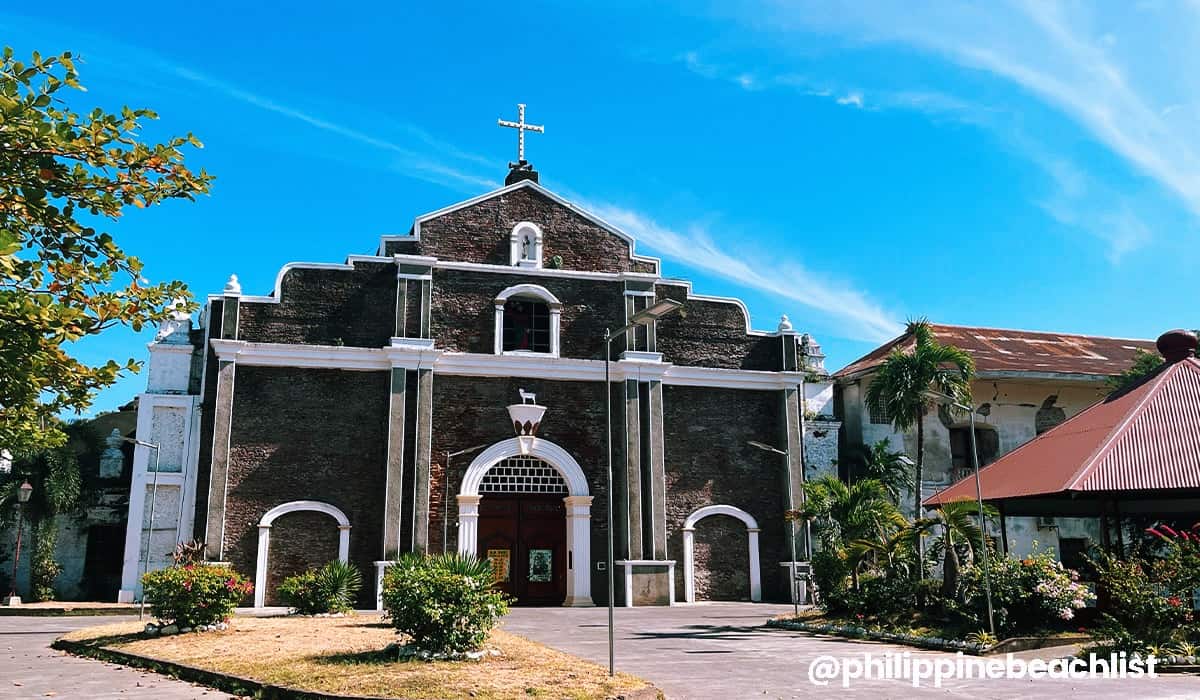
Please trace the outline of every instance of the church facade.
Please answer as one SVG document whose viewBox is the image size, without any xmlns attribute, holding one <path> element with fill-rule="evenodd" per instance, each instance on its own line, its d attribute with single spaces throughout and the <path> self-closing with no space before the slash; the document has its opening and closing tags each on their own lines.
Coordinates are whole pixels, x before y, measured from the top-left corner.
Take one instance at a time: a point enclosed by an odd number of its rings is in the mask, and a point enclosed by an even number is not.
<svg viewBox="0 0 1200 700">
<path fill-rule="evenodd" d="M 351 256 L 342 263 L 290 263 L 279 271 L 273 292 L 263 297 L 243 293 L 234 276 L 221 294 L 209 296 L 197 322 L 182 314 L 162 328 L 150 348 L 148 390 L 140 397 L 136 452 L 120 598 L 136 599 L 142 569 L 166 566 L 176 543 L 202 539 L 209 559 L 226 563 L 256 582 L 255 606 L 280 604 L 275 590 L 283 577 L 336 558 L 352 562 L 365 573 L 361 606 L 375 606 L 380 578 L 389 561 L 402 553 L 455 551 L 491 559 L 500 586 L 527 604 L 590 605 L 608 602 L 607 535 L 614 533 L 617 605 L 668 604 L 707 599 L 787 600 L 794 550 L 784 511 L 798 503 L 803 479 L 836 471 L 837 422 L 832 419 L 832 385 L 817 344 L 784 320 L 774 332 L 751 330 L 748 311 L 739 300 L 695 295 L 689 283 L 662 276 L 660 261 L 636 253 L 633 238 L 543 187 L 532 170 L 514 168 L 500 189 L 417 218 L 407 235 L 383 236 L 375 255 Z M 682 303 L 680 311 L 614 338 L 607 364 L 605 332 L 623 329 L 634 314 L 666 298 Z M 612 408 L 612 523 L 608 513 L 606 400 Z"/>
</svg>

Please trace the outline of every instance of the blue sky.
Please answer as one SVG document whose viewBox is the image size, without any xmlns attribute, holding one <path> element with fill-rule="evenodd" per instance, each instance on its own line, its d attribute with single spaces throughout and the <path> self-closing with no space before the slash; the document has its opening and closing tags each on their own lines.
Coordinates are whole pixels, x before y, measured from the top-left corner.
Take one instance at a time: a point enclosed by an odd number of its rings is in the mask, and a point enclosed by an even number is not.
<svg viewBox="0 0 1200 700">
<path fill-rule="evenodd" d="M 11 14 L 0 10 L 0 35 L 21 53 L 72 50 L 83 57 L 82 78 L 90 92 L 70 96 L 75 108 L 151 107 L 162 117 L 145 131 L 149 139 L 192 130 L 207 146 L 190 160 L 218 176 L 210 198 L 132 213 L 111 231 L 147 264 L 147 277 L 183 279 L 199 297 L 219 290 L 230 273 L 238 273 L 248 294 L 269 292 L 279 266 L 290 261 L 341 261 L 346 254 L 373 252 L 380 234 L 407 232 L 414 217 L 497 186 L 515 152 L 515 133 L 494 125 L 526 101 L 529 121 L 547 125 L 547 133 L 530 135 L 527 152 L 547 186 L 593 209 L 639 238 L 639 251 L 663 257 L 666 274 L 694 279 L 697 292 L 742 297 L 759 329 L 773 329 L 782 313 L 822 342 L 834 370 L 891 336 L 907 317 L 926 316 L 938 322 L 1150 338 L 1171 327 L 1196 327 L 1197 227 L 1200 217 L 1200 53 L 1200 5 L 1183 3 L 816 3 L 798 2 L 546 4 L 528 1 L 441 7 L 442 3 L 206 4 L 184 9 L 163 2 L 112 13 Z M 118 331 L 79 345 L 85 360 L 144 355 L 152 334 Z M 100 395 L 95 408 L 106 411 L 132 398 L 145 384 L 137 375 Z"/>
</svg>

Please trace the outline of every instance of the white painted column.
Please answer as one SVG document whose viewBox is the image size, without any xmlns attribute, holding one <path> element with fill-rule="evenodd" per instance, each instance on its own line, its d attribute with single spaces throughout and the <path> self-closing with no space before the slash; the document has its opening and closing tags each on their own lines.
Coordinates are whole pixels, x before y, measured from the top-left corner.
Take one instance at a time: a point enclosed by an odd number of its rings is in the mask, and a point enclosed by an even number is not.
<svg viewBox="0 0 1200 700">
<path fill-rule="evenodd" d="M 590 510 L 593 499 L 591 496 L 566 496 L 565 502 L 569 568 L 567 578 L 567 593 L 563 606 L 574 607 L 589 607 L 594 605 L 590 592 L 591 575 L 590 538 Z"/>
<path fill-rule="evenodd" d="M 256 564 L 254 599 L 254 608 L 261 608 L 265 606 L 265 591 L 267 572 L 271 526 L 260 524 Z"/>
<path fill-rule="evenodd" d="M 339 534 L 338 557 L 341 562 L 348 562 L 349 558 L 349 541 L 351 525 L 338 525 Z M 752 554 L 753 558 L 757 554 Z"/>
<path fill-rule="evenodd" d="M 759 529 L 752 528 L 748 528 L 749 561 L 750 595 L 751 602 L 760 602 L 762 597 L 761 588 L 761 580 L 759 554 Z"/>
<path fill-rule="evenodd" d="M 550 353 L 555 357 L 560 356 L 560 342 L 561 304 L 549 303 L 550 323 Z"/>
<path fill-rule="evenodd" d="M 495 304 L 494 323 L 494 354 L 498 355 L 502 354 L 503 348 L 503 323 L 504 303 Z"/>
<path fill-rule="evenodd" d="M 685 603 L 695 603 L 694 560 L 694 528 L 686 527 L 683 530 L 684 567 L 685 585 Z"/>
<path fill-rule="evenodd" d="M 384 560 L 373 562 L 376 569 L 375 583 L 376 597 L 376 610 L 383 611 L 383 579 L 387 568 L 395 563 L 395 561 Z"/>
<path fill-rule="evenodd" d="M 458 546 L 458 553 L 465 555 L 477 555 L 478 543 L 478 532 L 479 504 L 482 496 L 476 495 L 458 495 L 457 499 L 459 515 Z"/>
</svg>

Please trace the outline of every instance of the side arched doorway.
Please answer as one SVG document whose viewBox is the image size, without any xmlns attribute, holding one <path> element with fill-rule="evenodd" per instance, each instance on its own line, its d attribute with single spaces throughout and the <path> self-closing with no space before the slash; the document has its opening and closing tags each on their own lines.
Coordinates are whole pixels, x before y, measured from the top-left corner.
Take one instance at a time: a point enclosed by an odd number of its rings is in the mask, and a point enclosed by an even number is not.
<svg viewBox="0 0 1200 700">
<path fill-rule="evenodd" d="M 286 543 L 281 537 L 276 549 L 282 550 L 286 545 L 291 552 L 291 545 L 297 545 L 296 550 L 310 555 L 320 550 L 319 541 L 327 538 L 332 545 L 332 537 L 321 538 L 321 534 L 332 536 L 336 530 L 336 556 L 341 561 L 348 562 L 350 523 L 344 512 L 331 504 L 315 501 L 292 501 L 272 508 L 261 519 L 258 525 L 259 533 L 255 580 L 254 607 L 264 607 L 267 602 L 269 587 L 272 591 L 283 573 L 292 574 L 300 571 L 276 572 L 272 575 L 272 561 L 271 545 L 273 529 L 281 518 L 290 519 L 301 518 L 306 538 L 288 537 Z M 320 561 L 305 561 L 300 570 L 325 563 L 330 557 L 319 556 Z M 286 555 L 284 551 L 276 551 L 276 560 Z M 321 527 L 328 528 L 322 533 Z"/>
<path fill-rule="evenodd" d="M 502 587 L 524 603 L 591 607 L 590 582 L 590 509 L 592 500 L 585 477 L 577 462 L 560 446 L 540 438 L 520 437 L 498 442 L 479 454 L 466 471 L 457 501 L 459 517 L 458 552 L 491 559 Z"/>
<path fill-rule="evenodd" d="M 697 582 L 695 556 L 695 531 L 700 521 L 713 516 L 722 516 L 719 520 L 734 519 L 745 527 L 748 552 L 748 577 L 749 599 L 754 602 L 761 602 L 761 578 L 758 545 L 758 537 L 760 530 L 755 519 L 745 511 L 730 505 L 710 505 L 699 508 L 685 519 L 683 531 L 685 602 L 696 603 L 696 594 Z"/>
</svg>

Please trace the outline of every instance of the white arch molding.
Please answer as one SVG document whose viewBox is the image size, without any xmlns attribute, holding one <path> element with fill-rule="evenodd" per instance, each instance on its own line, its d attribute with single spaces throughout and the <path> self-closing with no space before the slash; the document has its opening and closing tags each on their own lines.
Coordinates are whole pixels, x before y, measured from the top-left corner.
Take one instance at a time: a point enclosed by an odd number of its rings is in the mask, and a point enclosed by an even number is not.
<svg viewBox="0 0 1200 700">
<path fill-rule="evenodd" d="M 513 456 L 531 456 L 541 459 L 555 468 L 566 482 L 569 495 L 564 498 L 568 549 L 567 591 L 564 606 L 593 606 L 590 591 L 590 509 L 592 501 L 586 477 L 579 465 L 569 453 L 554 443 L 535 437 L 515 437 L 494 444 L 478 455 L 468 467 L 457 498 L 459 518 L 458 541 L 458 553 L 478 556 L 478 525 L 480 496 L 479 488 L 483 478 L 489 470 L 502 460 Z"/>
<path fill-rule="evenodd" d="M 505 289 L 494 298 L 494 351 L 496 355 L 512 354 L 546 356 L 558 357 L 560 353 L 561 302 L 556 296 L 543 286 L 532 284 L 518 284 Z M 505 304 L 512 297 L 533 298 L 545 303 L 549 309 L 550 319 L 550 353 L 538 353 L 527 351 L 504 351 L 503 346 L 503 320 Z"/>
<path fill-rule="evenodd" d="M 694 540 L 695 525 L 701 520 L 709 516 L 722 515 L 733 517 L 743 522 L 747 528 L 749 559 L 750 598 L 752 602 L 761 602 L 761 584 L 758 537 L 760 529 L 755 519 L 748 513 L 736 507 L 722 504 L 700 507 L 685 519 L 683 531 L 685 591 L 685 602 L 695 603 Z"/>
<path fill-rule="evenodd" d="M 254 607 L 260 608 L 265 606 L 265 595 L 270 539 L 273 522 L 282 515 L 293 512 L 306 511 L 321 512 L 335 519 L 339 532 L 338 559 L 343 562 L 348 562 L 349 538 L 351 526 L 348 517 L 338 507 L 323 502 L 307 500 L 301 500 L 281 504 L 271 509 L 260 519 L 255 581 Z"/>
</svg>

